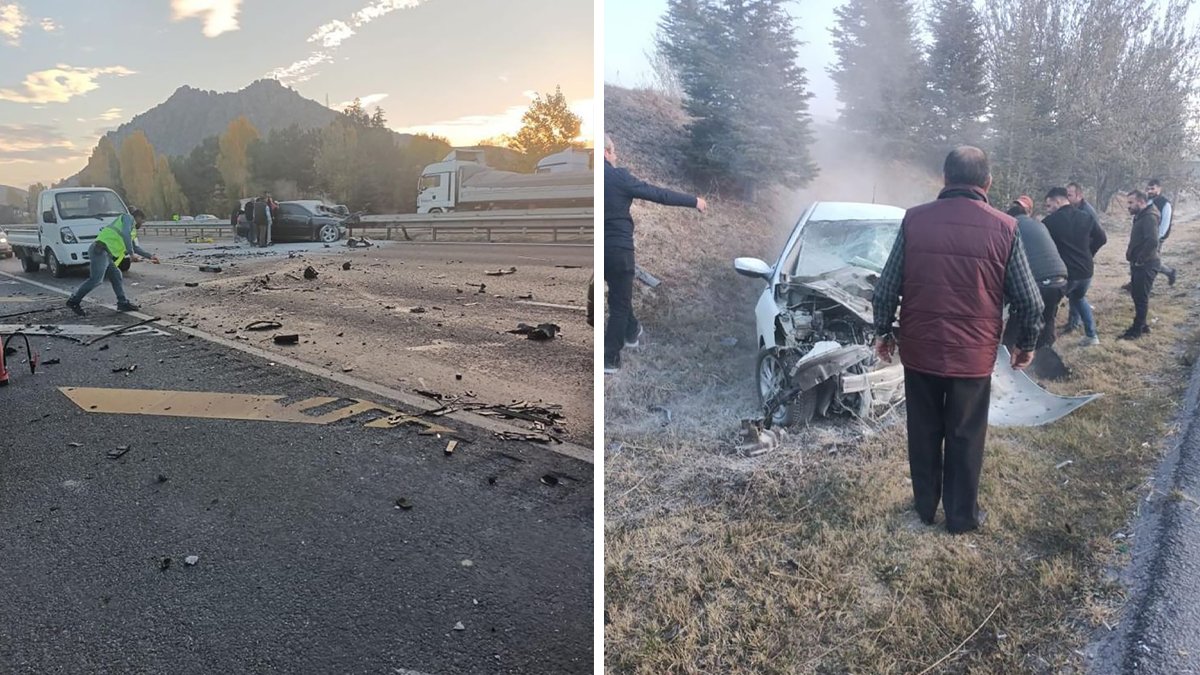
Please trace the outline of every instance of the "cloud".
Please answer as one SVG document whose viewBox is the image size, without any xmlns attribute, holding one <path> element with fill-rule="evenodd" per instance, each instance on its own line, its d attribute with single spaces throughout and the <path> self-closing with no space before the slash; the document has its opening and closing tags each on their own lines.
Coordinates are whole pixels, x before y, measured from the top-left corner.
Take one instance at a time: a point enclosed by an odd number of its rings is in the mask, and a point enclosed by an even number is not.
<svg viewBox="0 0 1200 675">
<path fill-rule="evenodd" d="M 242 0 L 171 0 L 173 21 L 202 17 L 204 22 L 203 33 L 206 37 L 214 38 L 226 32 L 239 30 L 238 16 Z"/>
<path fill-rule="evenodd" d="M 97 118 L 102 121 L 113 121 L 122 118 L 122 108 L 109 108 Z"/>
<path fill-rule="evenodd" d="M 525 105 L 513 105 L 501 112 L 490 115 L 472 115 L 403 128 L 394 129 L 400 133 L 433 134 L 447 138 L 453 146 L 472 145 L 483 139 L 515 134 L 521 127 L 522 117 L 529 107 Z M 595 106 L 592 99 L 578 100 L 570 104 L 571 110 L 582 117 L 581 140 L 590 140 L 594 132 L 593 119 Z M 524 93 L 527 97 L 529 92 Z"/>
<path fill-rule="evenodd" d="M 374 106 L 389 96 L 389 94 L 381 93 L 376 93 L 359 97 L 360 102 L 364 109 Z M 353 100 L 335 104 L 334 108 L 338 110 L 343 110 L 353 104 Z"/>
<path fill-rule="evenodd" d="M 51 18 L 43 18 L 40 22 L 40 26 L 43 31 L 50 33 L 61 31 L 62 27 L 61 25 Z"/>
<path fill-rule="evenodd" d="M 81 149 L 65 137 L 57 128 L 47 125 L 8 125 L 0 124 L 0 163 L 55 161 L 74 158 L 80 155 Z"/>
<path fill-rule="evenodd" d="M 97 79 L 103 75 L 124 76 L 132 75 L 135 71 L 119 66 L 96 68 L 79 68 L 61 64 L 52 69 L 34 72 L 27 75 L 19 89 L 7 88 L 0 88 L 0 100 L 22 103 L 62 103 L 98 88 Z"/>
<path fill-rule="evenodd" d="M 18 46 L 23 27 L 29 23 L 20 5 L 14 2 L 10 3 L 0 2 L 0 34 L 9 45 Z"/>
<path fill-rule="evenodd" d="M 355 34 L 355 31 L 348 25 L 342 21 L 335 20 L 321 26 L 308 38 L 307 42 L 313 42 L 320 41 L 323 47 L 330 48 L 338 47 L 341 43 Z"/>
<path fill-rule="evenodd" d="M 337 49 L 344 42 L 356 34 L 354 28 L 358 28 L 394 11 L 418 6 L 427 0 L 375 0 L 351 15 L 350 24 L 340 20 L 333 20 L 322 25 L 308 38 L 308 42 L 321 42 L 321 49 L 311 53 L 309 57 L 296 61 L 289 65 L 272 70 L 267 76 L 288 85 L 304 82 L 315 76 L 314 68 L 320 64 L 332 61 L 333 56 L 330 52 Z M 172 0 L 177 3 L 188 0 Z"/>
</svg>

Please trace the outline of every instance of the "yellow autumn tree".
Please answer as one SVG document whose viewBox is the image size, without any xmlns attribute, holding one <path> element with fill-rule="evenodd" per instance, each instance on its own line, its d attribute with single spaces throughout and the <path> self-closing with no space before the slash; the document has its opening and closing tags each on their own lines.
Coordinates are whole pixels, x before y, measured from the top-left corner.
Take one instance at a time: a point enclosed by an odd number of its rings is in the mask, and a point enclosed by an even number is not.
<svg viewBox="0 0 1200 675">
<path fill-rule="evenodd" d="M 173 215 L 187 213 L 188 207 L 187 200 L 170 166 L 168 159 L 165 155 L 159 155 L 155 167 L 155 193 L 152 202 L 152 216 L 168 219 Z"/>
<path fill-rule="evenodd" d="M 509 140 L 509 147 L 524 153 L 530 165 L 550 154 L 570 148 L 577 148 L 583 145 L 578 139 L 581 133 L 582 119 L 572 111 L 560 87 L 556 87 L 555 93 L 544 96 L 537 94 L 522 118 L 522 128 Z"/>
<path fill-rule="evenodd" d="M 81 184 L 87 186 L 106 187 L 121 191 L 120 170 L 120 165 L 117 151 L 110 139 L 106 135 L 99 140 L 90 157 L 81 178 Z"/>
<path fill-rule="evenodd" d="M 225 185 L 227 194 L 241 197 L 250 195 L 250 173 L 248 147 L 259 138 L 259 133 L 244 114 L 231 121 L 225 132 L 220 136 L 217 167 Z"/>
<path fill-rule="evenodd" d="M 154 148 L 142 130 L 137 130 L 123 141 L 118 152 L 120 180 L 125 192 L 127 202 L 144 209 L 149 208 L 154 197 L 156 185 L 155 176 L 156 161 Z"/>
</svg>

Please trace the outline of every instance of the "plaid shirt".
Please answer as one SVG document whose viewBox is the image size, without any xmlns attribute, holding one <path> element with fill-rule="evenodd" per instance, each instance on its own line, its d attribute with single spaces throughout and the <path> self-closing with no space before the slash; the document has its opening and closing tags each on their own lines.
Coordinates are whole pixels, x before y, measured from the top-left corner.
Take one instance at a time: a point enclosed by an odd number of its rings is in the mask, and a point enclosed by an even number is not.
<svg viewBox="0 0 1200 675">
<path fill-rule="evenodd" d="M 1028 263 L 1018 231 L 1014 237 L 1014 243 L 1007 262 L 1004 286 L 1004 297 L 1010 308 L 1010 321 L 1017 321 L 1020 329 L 1017 347 L 1023 351 L 1034 351 L 1043 324 L 1042 315 L 1044 305 L 1039 288 Z M 878 336 L 889 336 L 893 333 L 896 314 L 902 293 L 905 246 L 903 228 L 901 228 L 888 259 L 875 287 L 873 301 L 875 330 Z"/>
</svg>

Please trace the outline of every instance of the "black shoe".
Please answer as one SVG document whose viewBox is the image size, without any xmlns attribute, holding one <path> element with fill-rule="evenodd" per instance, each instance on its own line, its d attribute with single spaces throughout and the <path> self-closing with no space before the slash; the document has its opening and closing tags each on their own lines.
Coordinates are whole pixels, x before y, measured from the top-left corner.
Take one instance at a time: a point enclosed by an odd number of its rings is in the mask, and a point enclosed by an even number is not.
<svg viewBox="0 0 1200 675">
<path fill-rule="evenodd" d="M 620 371 L 620 360 L 618 358 L 612 360 L 606 359 L 604 363 L 604 374 L 614 374 Z"/>
<path fill-rule="evenodd" d="M 77 316 L 86 316 L 86 313 L 79 303 L 68 300 L 66 303 L 67 307 L 73 311 Z"/>
<path fill-rule="evenodd" d="M 640 340 L 644 333 L 643 327 L 639 324 L 637 332 L 632 338 L 626 338 L 625 343 L 625 348 L 637 348 L 640 344 Z"/>
<path fill-rule="evenodd" d="M 138 311 L 142 308 L 140 306 L 130 302 L 126 302 L 124 303 L 118 303 L 117 310 L 121 312 L 129 312 Z"/>
<path fill-rule="evenodd" d="M 987 520 L 987 512 L 982 509 L 977 509 L 976 521 L 974 526 L 963 528 L 955 528 L 947 527 L 948 532 L 952 534 L 960 534 L 981 529 Z"/>
<path fill-rule="evenodd" d="M 1139 338 L 1144 334 L 1143 330 L 1140 330 L 1134 327 L 1131 327 L 1117 338 L 1119 340 L 1135 340 Z"/>
</svg>

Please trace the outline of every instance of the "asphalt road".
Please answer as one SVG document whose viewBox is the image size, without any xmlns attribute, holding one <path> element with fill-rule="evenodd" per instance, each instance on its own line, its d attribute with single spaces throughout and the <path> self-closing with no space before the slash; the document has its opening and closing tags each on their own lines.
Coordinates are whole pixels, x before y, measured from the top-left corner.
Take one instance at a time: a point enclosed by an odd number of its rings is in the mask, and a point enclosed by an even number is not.
<svg viewBox="0 0 1200 675">
<path fill-rule="evenodd" d="M 441 419 L 464 442 L 446 456 L 447 436 L 420 435 L 424 427 L 368 428 L 386 413 L 375 410 L 325 425 L 220 418 L 221 395 L 206 407 L 157 415 L 108 413 L 80 408 L 61 388 L 117 388 L 284 396 L 284 404 L 322 396 L 337 399 L 313 415 L 361 400 L 401 408 L 375 396 L 170 330 L 109 338 L 92 347 L 45 336 L 32 340 L 42 359 L 61 359 L 30 376 L 21 354 L 9 357 L 11 382 L 0 395 L 0 673 L 216 673 L 569 673 L 592 671 L 593 506 L 591 465 L 527 443 L 499 441 L 486 432 Z M 84 321 L 64 311 L 5 320 L 0 323 L 127 325 L 134 319 L 95 306 Z M 15 295 L 24 285 L 0 276 L 0 315 L 42 306 L 35 295 Z M 99 407 L 133 400 L 133 395 L 108 392 L 99 398 Z M 117 459 L 108 455 L 126 444 L 130 449 Z"/>
<path fill-rule="evenodd" d="M 1133 551 L 1132 563 L 1120 575 L 1120 581 L 1128 589 L 1129 600 L 1114 631 L 1100 630 L 1087 652 L 1092 664 L 1091 672 L 1101 675 L 1122 675 L 1126 673 L 1144 673 L 1150 675 L 1181 675 L 1200 672 L 1200 584 L 1195 583 L 1200 575 L 1200 481 L 1200 364 L 1194 368 L 1180 416 L 1181 431 L 1152 478 L 1153 489 L 1132 525 Z"/>
<path fill-rule="evenodd" d="M 562 407 L 565 417 L 555 435 L 589 447 L 593 438 L 593 328 L 586 323 L 587 288 L 592 266 L 591 245 L 567 245 L 385 242 L 379 247 L 350 249 L 343 245 L 283 244 L 264 249 L 229 246 L 230 242 L 190 244 L 178 237 L 145 237 L 142 245 L 160 255 L 163 265 L 136 264 L 126 278 L 126 292 L 148 312 L 212 334 L 242 340 L 336 372 L 350 369 L 359 377 L 396 389 L 458 395 L 470 391 L 480 403 L 507 403 L 518 400 Z M 68 292 L 84 280 L 83 267 L 63 279 L 54 279 L 44 268 L 31 276 L 21 272 L 18 260 L 0 261 L 0 271 Z M 301 334 L 300 344 L 277 349 L 267 333 L 249 333 L 239 329 L 259 319 L 283 323 L 282 332 Z M 554 340 L 540 343 L 506 332 L 521 324 L 555 323 L 562 329 Z M 88 296 L 111 304 L 115 298 L 106 283 Z M 48 299 L 54 292 L 30 287 L 26 293 Z M 316 280 L 303 279 L 305 268 L 310 265 L 320 273 Z M 487 272 L 513 268 L 517 273 L 490 277 Z M 201 272 L 201 265 L 219 266 L 221 273 Z"/>
</svg>

